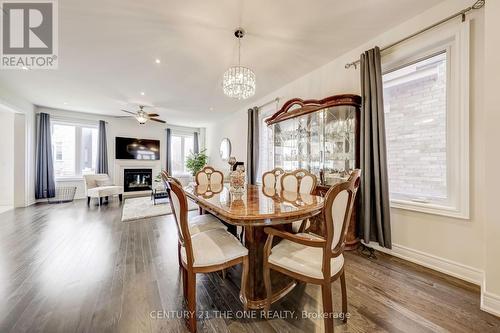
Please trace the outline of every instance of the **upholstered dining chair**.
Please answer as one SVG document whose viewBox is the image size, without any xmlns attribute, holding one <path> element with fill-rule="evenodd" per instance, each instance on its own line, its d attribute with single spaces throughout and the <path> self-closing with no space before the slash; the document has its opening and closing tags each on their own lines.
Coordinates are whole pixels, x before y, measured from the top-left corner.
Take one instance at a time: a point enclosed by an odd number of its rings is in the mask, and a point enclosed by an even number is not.
<svg viewBox="0 0 500 333">
<path fill-rule="evenodd" d="M 214 216 L 209 214 L 200 215 L 189 218 L 187 222 L 190 233 L 192 235 L 198 234 L 198 233 L 216 229 L 227 230 L 227 228 L 222 222 Z M 166 189 L 168 189 L 168 181 L 174 182 L 178 187 L 182 188 L 181 182 L 175 178 L 170 176 L 166 171 L 162 171 L 161 176 Z M 179 242 L 178 249 L 178 256 L 179 266 L 181 266 L 181 245 Z M 170 192 L 169 194 L 169 200 L 170 198 Z"/>
<path fill-rule="evenodd" d="M 202 170 L 198 171 L 195 176 L 195 180 L 197 185 L 219 184 L 223 184 L 224 178 L 223 173 L 209 166 L 205 166 Z"/>
<path fill-rule="evenodd" d="M 345 245 L 345 240 L 357 192 L 360 182 L 360 169 L 353 171 L 349 179 L 345 182 L 337 184 L 331 187 L 326 195 L 322 214 L 325 222 L 326 238 L 322 238 L 311 234 L 304 233 L 294 234 L 267 227 L 264 230 L 268 237 L 265 244 L 264 251 L 263 275 L 267 296 L 265 310 L 270 310 L 272 294 L 270 276 L 270 270 L 274 270 L 302 281 L 321 285 L 324 317 L 325 332 L 334 332 L 333 317 L 333 307 L 331 289 L 331 283 L 340 277 L 342 296 L 342 304 L 343 322 L 347 321 L 347 300 L 343 253 Z M 272 248 L 274 237 L 282 238 L 280 242 Z"/>
<path fill-rule="evenodd" d="M 281 168 L 275 168 L 271 170 L 264 173 L 263 172 L 262 179 L 262 184 L 263 188 L 269 189 L 272 188 L 276 189 L 278 192 L 281 188 L 281 178 L 284 173 L 285 175 L 285 171 Z"/>
<path fill-rule="evenodd" d="M 302 194 L 312 194 L 316 187 L 317 179 L 315 175 L 304 169 L 297 169 L 296 171 L 284 173 L 281 177 L 280 181 L 282 190 L 288 192 L 292 192 Z M 300 232 L 304 231 L 307 226 L 308 221 L 306 220 L 304 221 L 299 221 L 292 223 L 292 230 L 295 232 Z"/>
<path fill-rule="evenodd" d="M 188 314 L 188 324 L 190 332 L 196 332 L 196 274 L 214 272 L 242 263 L 242 270 L 240 297 L 246 310 L 247 307 L 246 288 L 248 273 L 248 249 L 241 244 L 235 237 L 225 230 L 221 229 L 215 229 L 192 234 L 188 221 L 187 198 L 182 188 L 174 180 L 167 180 L 166 184 L 170 199 L 171 206 L 176 223 L 180 247 L 181 267 L 183 279 L 184 296 L 187 302 Z"/>
</svg>

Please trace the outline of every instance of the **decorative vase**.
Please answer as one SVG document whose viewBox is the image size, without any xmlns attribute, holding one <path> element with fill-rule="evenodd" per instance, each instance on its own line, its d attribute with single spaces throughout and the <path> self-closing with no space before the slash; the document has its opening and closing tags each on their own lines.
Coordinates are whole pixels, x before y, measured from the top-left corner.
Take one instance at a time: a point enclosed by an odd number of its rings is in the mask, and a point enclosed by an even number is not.
<svg viewBox="0 0 500 333">
<path fill-rule="evenodd" d="M 230 191 L 233 193 L 241 193 L 244 191 L 245 181 L 245 172 L 237 169 L 236 171 L 232 171 L 230 174 Z"/>
</svg>

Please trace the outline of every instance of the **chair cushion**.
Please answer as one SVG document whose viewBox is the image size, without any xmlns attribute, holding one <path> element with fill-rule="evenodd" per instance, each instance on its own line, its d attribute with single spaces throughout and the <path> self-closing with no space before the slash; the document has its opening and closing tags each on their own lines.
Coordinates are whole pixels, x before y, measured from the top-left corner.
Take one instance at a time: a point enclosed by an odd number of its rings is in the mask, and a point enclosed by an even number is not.
<svg viewBox="0 0 500 333">
<path fill-rule="evenodd" d="M 193 267 L 202 267 L 222 264 L 237 258 L 245 256 L 248 254 L 248 250 L 230 233 L 222 229 L 216 229 L 199 233 L 192 236 L 191 239 L 193 251 Z M 187 262 L 186 251 L 184 247 L 181 250 L 181 257 L 183 262 Z"/>
<path fill-rule="evenodd" d="M 269 262 L 275 265 L 296 273 L 319 279 L 323 279 L 322 265 L 323 255 L 323 248 L 311 247 L 283 239 L 279 244 L 272 248 L 269 258 Z M 335 275 L 343 267 L 344 261 L 343 255 L 331 259 L 331 276 Z M 304 233 L 299 233 L 298 235 L 309 238 L 320 238 L 313 235 Z"/>
<path fill-rule="evenodd" d="M 216 229 L 220 229 L 227 230 L 227 226 L 226 226 L 215 217 L 209 214 L 202 214 L 204 215 L 199 215 L 189 219 L 189 230 L 192 236 L 198 233 Z"/>
<path fill-rule="evenodd" d="M 114 195 L 123 193 L 123 187 L 121 186 L 116 186 L 112 185 L 114 186 L 109 186 L 95 187 L 87 190 L 87 196 L 92 197 L 102 197 Z"/>
</svg>

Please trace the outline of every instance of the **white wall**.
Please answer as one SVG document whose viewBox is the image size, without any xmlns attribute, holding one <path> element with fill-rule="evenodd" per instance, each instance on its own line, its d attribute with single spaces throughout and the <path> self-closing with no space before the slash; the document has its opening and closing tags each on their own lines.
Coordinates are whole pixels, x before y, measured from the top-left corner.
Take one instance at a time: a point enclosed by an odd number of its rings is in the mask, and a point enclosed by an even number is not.
<svg viewBox="0 0 500 333">
<path fill-rule="evenodd" d="M 34 161 L 35 155 L 35 121 L 34 106 L 28 101 L 12 92 L 9 88 L 0 84 L 0 107 L 15 114 L 15 120 L 13 125 L 15 146 L 13 159 L 15 168 L 14 181 L 14 204 L 16 207 L 27 206 L 35 202 L 34 189 L 35 167 Z"/>
<path fill-rule="evenodd" d="M 145 125 L 141 125 L 133 118 L 121 118 L 104 116 L 93 114 L 47 108 L 37 107 L 36 112 L 38 113 L 43 112 L 51 114 L 51 119 L 78 120 L 97 122 L 104 119 L 107 123 L 107 135 L 108 171 L 115 184 L 121 184 L 120 166 L 134 167 L 143 166 L 151 167 L 153 170 L 153 177 L 166 167 L 166 147 L 165 149 L 166 135 L 165 131 L 167 125 L 155 122 L 149 122 Z M 115 137 L 132 137 L 148 139 L 160 140 L 160 161 L 115 160 Z M 85 197 L 85 192 L 83 179 L 73 179 L 62 181 L 56 181 L 56 186 L 77 186 L 77 191 L 75 198 L 79 199 Z M 204 130 L 200 137 L 200 148 L 205 147 Z M 174 131 L 187 129 L 177 126 L 169 126 Z"/>
<path fill-rule="evenodd" d="M 0 182 L 1 186 L 0 195 L 0 205 L 13 206 L 14 204 L 14 113 L 12 112 L 0 109 L 0 150 L 1 154 L 0 159 Z"/>
<path fill-rule="evenodd" d="M 500 66 L 499 62 L 500 48 L 499 36 L 500 28 L 500 1 L 488 1 L 485 10 L 485 63 L 487 70 L 484 77 L 485 99 L 484 97 L 485 116 L 487 120 L 485 128 L 485 148 L 487 156 L 487 161 L 483 175 L 485 179 L 484 198 L 480 207 L 485 212 L 485 228 L 484 232 L 485 242 L 485 271 L 486 271 L 482 301 L 482 308 L 500 316 L 500 215 L 498 211 L 498 201 L 500 185 L 500 177 L 498 176 L 500 168 L 500 151 L 498 145 L 500 141 L 500 100 L 498 90 L 500 86 Z"/>
<path fill-rule="evenodd" d="M 496 262 L 491 261 L 491 265 L 496 267 L 498 273 L 494 291 L 500 296 L 500 271 L 498 258 L 500 252 L 496 244 L 485 259 L 485 210 L 483 204 L 491 194 L 491 201 L 496 200 L 499 186 L 496 187 L 496 192 L 489 193 L 484 190 L 487 182 L 484 176 L 485 166 L 495 157 L 497 162 L 488 174 L 498 180 L 499 161 L 498 147 L 486 154 L 485 145 L 489 142 L 493 146 L 500 142 L 497 126 L 500 122 L 491 121 L 486 112 L 483 101 L 484 72 L 484 9 L 467 16 L 471 19 L 470 108 L 470 156 L 471 216 L 469 220 L 465 220 L 421 213 L 398 209 L 391 209 L 393 249 L 392 253 L 481 285 L 486 265 L 494 251 Z M 246 134 L 247 130 L 246 111 L 249 107 L 262 104 L 280 96 L 281 105 L 287 100 L 295 97 L 308 98 L 321 98 L 332 95 L 346 93 L 359 93 L 359 70 L 343 68 L 345 64 L 359 58 L 360 53 L 376 45 L 385 46 L 467 7 L 472 3 L 468 0 L 448 0 L 341 56 L 329 63 L 248 105 L 244 105 L 232 115 L 207 127 L 207 141 L 210 159 L 215 166 L 219 166 L 218 147 L 221 137 L 228 136 L 236 149 L 233 155 L 246 159 Z M 496 17 L 492 13 L 490 44 L 496 44 L 491 52 L 491 62 L 498 62 L 498 49 L 499 13 L 495 12 Z M 497 108 L 491 111 L 497 119 L 500 113 L 499 108 L 498 93 L 494 91 L 500 85 L 498 81 L 499 75 L 495 71 L 491 75 L 491 97 L 497 100 L 490 103 Z M 488 124 L 492 126 L 491 133 L 492 138 L 487 141 L 484 131 Z M 499 215 L 491 213 L 495 220 L 494 228 L 497 232 L 499 226 Z M 499 205 L 491 202 L 490 210 Z M 498 233 L 492 233 L 497 240 L 498 245 Z M 451 24 L 460 24 L 458 19 Z"/>
<path fill-rule="evenodd" d="M 28 166 L 26 163 L 27 152 L 26 151 L 26 137 L 27 133 L 26 128 L 26 115 L 21 113 L 15 113 L 14 116 L 13 129 L 14 133 L 13 140 L 14 153 L 13 160 L 14 172 L 13 170 L 14 193 L 14 207 L 22 207 L 26 205 L 26 193 L 27 185 L 26 169 Z"/>
</svg>

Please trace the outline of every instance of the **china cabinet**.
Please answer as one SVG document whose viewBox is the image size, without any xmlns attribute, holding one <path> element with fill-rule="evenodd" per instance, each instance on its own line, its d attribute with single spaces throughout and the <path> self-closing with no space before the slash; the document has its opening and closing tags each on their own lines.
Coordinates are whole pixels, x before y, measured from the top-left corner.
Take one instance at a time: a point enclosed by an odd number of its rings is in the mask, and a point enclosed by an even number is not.
<svg viewBox="0 0 500 333">
<path fill-rule="evenodd" d="M 321 100 L 303 100 L 298 98 L 292 99 L 285 103 L 281 109 L 265 121 L 272 130 L 272 148 L 274 167 L 280 167 L 288 171 L 303 168 L 316 175 L 318 179 L 317 194 L 325 194 L 331 185 L 347 179 L 351 171 L 360 166 L 359 145 L 359 128 L 361 97 L 357 95 L 346 94 L 327 97 Z M 356 246 L 357 242 L 356 233 L 356 213 L 354 212 L 346 245 Z"/>
</svg>

